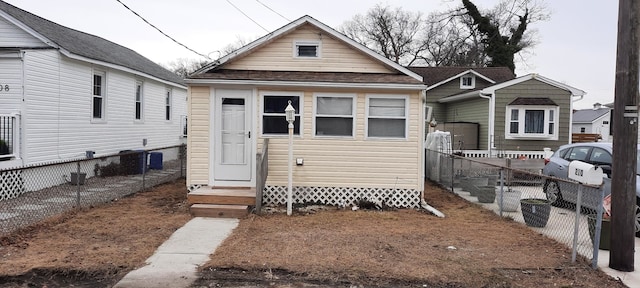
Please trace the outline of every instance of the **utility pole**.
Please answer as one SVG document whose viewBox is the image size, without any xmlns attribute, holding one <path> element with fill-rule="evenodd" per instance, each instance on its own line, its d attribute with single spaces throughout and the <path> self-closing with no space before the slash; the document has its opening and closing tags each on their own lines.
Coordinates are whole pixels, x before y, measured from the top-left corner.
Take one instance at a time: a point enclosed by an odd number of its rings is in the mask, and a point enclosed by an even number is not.
<svg viewBox="0 0 640 288">
<path fill-rule="evenodd" d="M 616 70 L 613 131 L 613 159 L 611 193 L 611 246 L 609 267 L 616 270 L 628 272 L 634 271 L 634 256 L 635 242 L 636 170 L 638 125 L 639 59 L 640 39 L 638 25 L 640 9 L 640 1 L 632 0 L 619 0 Z"/>
</svg>

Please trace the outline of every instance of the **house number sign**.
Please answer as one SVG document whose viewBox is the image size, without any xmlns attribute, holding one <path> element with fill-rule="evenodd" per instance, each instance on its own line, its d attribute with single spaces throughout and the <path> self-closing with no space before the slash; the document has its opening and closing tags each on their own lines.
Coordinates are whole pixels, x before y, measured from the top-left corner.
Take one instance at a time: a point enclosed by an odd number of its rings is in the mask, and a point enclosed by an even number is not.
<svg viewBox="0 0 640 288">
<path fill-rule="evenodd" d="M 10 89 L 9 85 L 1 85 L 0 83 L 0 92 L 1 92 L 8 91 L 6 92 L 10 91 Z"/>
</svg>

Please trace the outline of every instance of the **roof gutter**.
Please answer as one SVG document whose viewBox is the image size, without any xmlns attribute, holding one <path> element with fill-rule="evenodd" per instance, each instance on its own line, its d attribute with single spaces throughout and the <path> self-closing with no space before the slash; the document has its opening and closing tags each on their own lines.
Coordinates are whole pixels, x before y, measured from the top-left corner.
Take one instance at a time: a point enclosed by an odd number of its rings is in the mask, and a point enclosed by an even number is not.
<svg viewBox="0 0 640 288">
<path fill-rule="evenodd" d="M 494 137 L 495 125 L 495 90 L 488 93 L 483 90 L 479 94 L 480 97 L 489 100 L 489 107 L 488 125 L 487 146 L 489 151 L 489 155 L 492 156 L 492 149 L 495 149 L 494 141 L 492 141 Z"/>
</svg>

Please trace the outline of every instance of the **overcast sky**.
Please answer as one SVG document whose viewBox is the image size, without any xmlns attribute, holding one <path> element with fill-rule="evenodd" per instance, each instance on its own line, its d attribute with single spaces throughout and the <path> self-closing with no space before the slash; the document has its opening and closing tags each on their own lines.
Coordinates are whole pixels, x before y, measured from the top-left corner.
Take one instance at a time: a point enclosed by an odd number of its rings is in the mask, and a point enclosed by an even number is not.
<svg viewBox="0 0 640 288">
<path fill-rule="evenodd" d="M 267 33 L 261 26 L 270 32 L 290 22 L 261 4 L 264 4 L 291 21 L 305 15 L 309 15 L 334 28 L 358 14 L 362 14 L 378 3 L 421 12 L 426 15 L 433 11 L 442 11 L 462 3 L 457 0 L 390 0 L 386 1 L 370 0 L 347 1 L 341 0 L 305 1 L 278 0 L 171 0 L 120 0 L 167 34 L 202 54 L 207 54 L 213 58 L 220 57 L 216 51 L 241 39 L 252 40 Z M 516 75 L 520 76 L 530 73 L 536 73 L 588 92 L 585 98 L 575 103 L 574 108 L 590 108 L 595 102 L 606 103 L 613 102 L 614 92 L 617 21 L 617 1 L 567 0 L 546 0 L 552 12 L 551 20 L 534 24 L 531 28 L 538 29 L 540 41 L 526 63 L 517 63 Z M 200 58 L 199 56 L 176 44 L 146 24 L 115 0 L 57 0 L 53 1 L 33 0 L 4 0 L 15 6 L 62 25 L 99 36 L 132 49 L 158 63 L 166 63 L 179 58 Z M 474 3 L 482 9 L 493 7 L 497 1 L 485 0 L 475 0 Z M 229 4 L 230 1 L 260 25 L 254 23 Z"/>
</svg>

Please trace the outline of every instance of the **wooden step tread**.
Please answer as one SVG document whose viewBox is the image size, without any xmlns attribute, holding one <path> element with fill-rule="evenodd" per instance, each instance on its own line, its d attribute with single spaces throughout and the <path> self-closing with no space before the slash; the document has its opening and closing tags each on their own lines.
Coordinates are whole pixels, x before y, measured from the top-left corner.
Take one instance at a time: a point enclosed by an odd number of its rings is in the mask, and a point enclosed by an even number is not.
<svg viewBox="0 0 640 288">
<path fill-rule="evenodd" d="M 195 217 L 201 217 L 224 218 L 239 218 L 244 217 L 249 214 L 248 206 L 244 205 L 228 205 L 206 204 L 193 204 L 190 208 L 191 214 Z"/>
<path fill-rule="evenodd" d="M 256 195 L 255 188 L 232 189 L 228 188 L 222 188 L 212 189 L 209 187 L 204 187 L 196 190 L 187 194 L 192 195 L 203 195 L 207 196 L 211 195 L 218 196 L 226 196 L 247 197 L 255 197 Z"/>
</svg>

